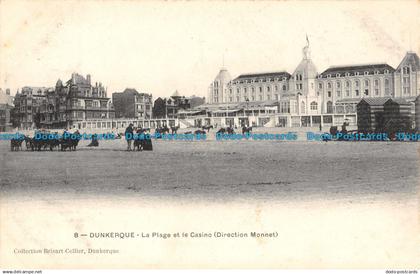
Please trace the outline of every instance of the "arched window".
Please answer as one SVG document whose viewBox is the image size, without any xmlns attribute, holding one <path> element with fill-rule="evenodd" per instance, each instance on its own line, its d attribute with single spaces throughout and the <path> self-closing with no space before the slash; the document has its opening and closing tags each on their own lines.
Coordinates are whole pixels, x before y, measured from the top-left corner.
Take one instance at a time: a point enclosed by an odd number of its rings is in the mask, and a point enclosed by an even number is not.
<svg viewBox="0 0 420 274">
<path fill-rule="evenodd" d="M 305 113 L 306 111 L 306 109 L 305 106 L 306 108 L 305 103 L 303 100 L 301 103 L 301 113 Z"/>
<path fill-rule="evenodd" d="M 349 88 L 350 86 L 350 81 L 346 81 L 346 87 Z"/>
<path fill-rule="evenodd" d="M 333 103 L 330 101 L 328 101 L 327 104 L 327 113 L 333 113 Z"/>
<path fill-rule="evenodd" d="M 367 78 L 364 82 L 365 87 L 368 87 L 369 85 L 369 81 Z"/>
<path fill-rule="evenodd" d="M 310 108 L 312 110 L 317 110 L 318 106 L 317 102 L 313 101 L 312 103 L 311 101 Z"/>
<path fill-rule="evenodd" d="M 283 85 L 282 88 L 283 91 L 286 91 L 287 87 L 286 89 L 286 85 Z"/>
<path fill-rule="evenodd" d="M 319 82 L 318 87 L 321 91 L 323 87 L 323 85 L 324 84 L 320 83 Z"/>
<path fill-rule="evenodd" d="M 327 88 L 330 89 L 332 88 L 332 86 L 331 82 L 328 82 L 327 84 Z"/>
</svg>

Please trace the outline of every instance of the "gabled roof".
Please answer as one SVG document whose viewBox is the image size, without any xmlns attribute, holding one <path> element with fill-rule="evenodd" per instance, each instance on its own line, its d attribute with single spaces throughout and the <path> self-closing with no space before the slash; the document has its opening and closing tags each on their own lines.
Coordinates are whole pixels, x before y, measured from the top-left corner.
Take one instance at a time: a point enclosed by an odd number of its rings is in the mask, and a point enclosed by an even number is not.
<svg viewBox="0 0 420 274">
<path fill-rule="evenodd" d="M 372 106 L 383 106 L 385 102 L 386 102 L 392 98 L 389 97 L 380 97 L 376 98 L 363 98 L 359 103 L 359 104 L 363 102 L 364 102 Z"/>
<path fill-rule="evenodd" d="M 321 77 L 326 77 L 330 74 L 330 77 L 338 77 L 335 75 L 339 74 L 339 78 L 344 76 L 348 73 L 352 76 L 356 75 L 357 72 L 360 75 L 364 75 L 367 71 L 369 75 L 373 75 L 376 71 L 377 72 L 381 74 L 384 74 L 386 70 L 390 73 L 394 72 L 395 70 L 394 68 L 387 64 L 383 63 L 381 64 L 373 64 L 359 65 L 341 66 L 337 66 L 331 67 L 326 70 L 319 75 Z"/>
<path fill-rule="evenodd" d="M 409 105 L 413 104 L 404 98 L 392 98 L 392 100 L 389 100 L 385 103 L 396 103 L 400 105 Z"/>
</svg>

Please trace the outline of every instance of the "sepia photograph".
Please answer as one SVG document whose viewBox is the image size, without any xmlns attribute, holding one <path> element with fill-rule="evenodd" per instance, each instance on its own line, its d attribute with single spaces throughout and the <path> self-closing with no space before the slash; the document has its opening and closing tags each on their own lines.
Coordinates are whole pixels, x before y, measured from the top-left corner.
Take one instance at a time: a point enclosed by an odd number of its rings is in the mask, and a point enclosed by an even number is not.
<svg viewBox="0 0 420 274">
<path fill-rule="evenodd" d="M 3 273 L 46 273 L 50 270 L 140 269 L 259 269 L 302 270 L 328 269 L 345 270 L 377 270 L 381 273 L 417 273 L 420 269 L 419 141 L 420 135 L 420 1 L 220 1 L 66 0 L 0 0 L 0 268 Z"/>
</svg>

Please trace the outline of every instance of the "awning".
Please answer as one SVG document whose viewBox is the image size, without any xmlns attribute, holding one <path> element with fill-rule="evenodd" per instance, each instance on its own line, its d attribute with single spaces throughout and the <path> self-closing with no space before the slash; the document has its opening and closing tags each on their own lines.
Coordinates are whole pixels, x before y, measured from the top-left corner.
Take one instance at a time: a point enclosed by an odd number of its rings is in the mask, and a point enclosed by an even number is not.
<svg viewBox="0 0 420 274">
<path fill-rule="evenodd" d="M 197 114 L 202 112 L 205 110 L 198 110 L 196 111 L 180 111 L 176 114 L 181 115 L 179 114 L 192 115 Z"/>
<path fill-rule="evenodd" d="M 232 109 L 234 110 L 228 109 L 230 110 L 215 110 L 211 112 L 214 113 L 234 113 L 240 111 L 240 109 Z"/>
</svg>

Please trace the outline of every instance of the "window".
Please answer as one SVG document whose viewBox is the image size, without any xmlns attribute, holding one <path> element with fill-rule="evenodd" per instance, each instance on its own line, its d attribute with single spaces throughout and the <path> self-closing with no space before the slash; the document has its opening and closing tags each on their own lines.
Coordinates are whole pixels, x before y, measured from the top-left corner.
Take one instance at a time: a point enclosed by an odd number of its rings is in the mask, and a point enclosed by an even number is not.
<svg viewBox="0 0 420 274">
<path fill-rule="evenodd" d="M 262 92 L 262 87 L 259 87 L 259 91 Z"/>
<path fill-rule="evenodd" d="M 278 86 L 276 84 L 275 89 L 275 91 L 278 91 Z"/>
<path fill-rule="evenodd" d="M 247 88 L 245 86 L 244 91 L 245 94 L 247 92 Z"/>
<path fill-rule="evenodd" d="M 262 95 L 259 95 L 259 100 L 262 101 L 263 99 L 262 100 Z"/>
<path fill-rule="evenodd" d="M 306 112 L 305 103 L 303 100 L 301 103 L 301 113 L 305 113 Z"/>
<path fill-rule="evenodd" d="M 355 81 L 355 87 L 359 87 L 360 86 L 360 82 L 358 81 L 359 80 Z"/>
<path fill-rule="evenodd" d="M 355 91 L 355 96 L 358 97 L 359 95 L 359 90 L 357 88 Z"/>
<path fill-rule="evenodd" d="M 342 91 L 338 90 L 336 92 L 337 97 L 341 97 L 341 92 Z"/>
<path fill-rule="evenodd" d="M 310 108 L 312 110 L 317 110 L 318 106 L 317 102 L 313 101 L 312 103 L 311 101 Z"/>
<path fill-rule="evenodd" d="M 328 101 L 327 104 L 327 113 L 333 113 L 333 105 L 331 101 Z"/>
<path fill-rule="evenodd" d="M 350 90 L 346 90 L 346 97 L 350 97 Z"/>
<path fill-rule="evenodd" d="M 410 68 L 408 67 L 404 67 L 403 70 L 403 74 L 409 74 L 410 72 Z"/>
<path fill-rule="evenodd" d="M 369 85 L 369 80 L 365 80 L 364 83 L 365 87 L 368 87 Z"/>
<path fill-rule="evenodd" d="M 365 94 L 367 97 L 369 94 L 369 89 L 365 89 L 364 95 Z"/>
<path fill-rule="evenodd" d="M 390 89 L 389 84 L 389 79 L 385 79 L 384 82 L 385 89 L 384 91 L 385 95 L 389 95 L 390 91 L 389 93 Z"/>
<path fill-rule="evenodd" d="M 377 87 L 379 86 L 379 81 L 380 80 L 376 79 L 374 81 L 374 86 Z"/>
<path fill-rule="evenodd" d="M 336 83 L 336 86 L 339 90 L 341 88 L 341 84 L 338 80 Z"/>
<path fill-rule="evenodd" d="M 331 95 L 331 91 L 328 91 L 328 96 L 330 99 Z"/>
<path fill-rule="evenodd" d="M 283 91 L 286 91 L 286 85 L 283 85 L 282 88 Z"/>
<path fill-rule="evenodd" d="M 409 94 L 410 92 L 409 91 L 409 87 L 403 87 L 403 93 L 405 94 Z"/>
<path fill-rule="evenodd" d="M 271 99 L 270 95 L 267 95 L 267 100 L 270 100 Z"/>
<path fill-rule="evenodd" d="M 275 100 L 278 100 L 279 98 L 278 94 L 275 95 Z"/>
<path fill-rule="evenodd" d="M 267 89 L 267 92 L 270 92 L 270 87 L 268 85 L 266 89 Z"/>
<path fill-rule="evenodd" d="M 327 84 L 327 88 L 330 89 L 332 88 L 332 86 L 331 82 L 328 82 Z"/>
<path fill-rule="evenodd" d="M 237 89 L 237 93 L 239 94 L 240 93 L 240 89 L 238 87 Z"/>
<path fill-rule="evenodd" d="M 377 88 L 375 88 L 375 95 L 378 96 L 379 94 L 379 89 Z"/>
<path fill-rule="evenodd" d="M 237 103 L 238 101 L 239 103 L 240 98 L 238 95 L 236 98 Z"/>
<path fill-rule="evenodd" d="M 230 94 L 232 94 L 232 89 L 229 89 Z"/>
<path fill-rule="evenodd" d="M 321 91 L 323 87 L 323 85 L 324 84 L 320 83 L 319 82 L 318 87 Z"/>
<path fill-rule="evenodd" d="M 253 86 L 251 89 L 252 93 L 255 93 L 255 88 Z"/>
</svg>

